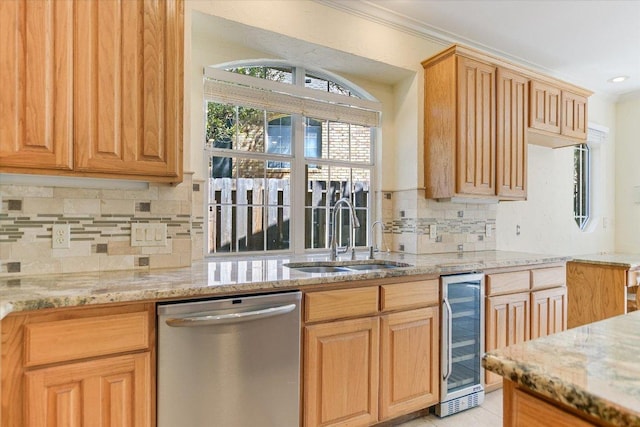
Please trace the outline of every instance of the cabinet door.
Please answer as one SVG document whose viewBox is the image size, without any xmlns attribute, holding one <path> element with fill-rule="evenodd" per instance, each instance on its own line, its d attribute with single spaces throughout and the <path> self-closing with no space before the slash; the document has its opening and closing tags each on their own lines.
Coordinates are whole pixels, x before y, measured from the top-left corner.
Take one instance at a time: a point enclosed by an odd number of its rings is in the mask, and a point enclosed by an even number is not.
<svg viewBox="0 0 640 427">
<path fill-rule="evenodd" d="M 523 342 L 529 339 L 530 333 L 530 311 L 529 292 L 523 292 L 524 293 L 511 294 L 486 298 L 487 302 L 486 307 L 486 329 L 485 334 L 486 346 L 485 350 L 489 351 L 506 347 L 510 345 Z M 502 377 L 489 371 L 485 370 L 485 383 L 488 385 L 498 384 L 502 382 Z"/>
<path fill-rule="evenodd" d="M 0 163 L 2 170 L 17 171 L 28 169 L 48 169 L 69 170 L 72 166 L 72 128 L 73 100 L 72 95 L 73 26 L 74 2 L 69 0 L 16 0 L 0 2 Z"/>
<path fill-rule="evenodd" d="M 562 119 L 561 134 L 567 136 L 581 139 L 586 141 L 587 135 L 587 98 L 567 91 L 562 91 L 561 100 L 562 98 Z"/>
<path fill-rule="evenodd" d="M 557 134 L 560 134 L 561 92 L 559 88 L 539 81 L 532 80 L 530 83 L 530 94 L 529 127 Z"/>
<path fill-rule="evenodd" d="M 438 348 L 439 338 L 439 313 L 436 307 L 415 310 L 386 315 L 381 318 L 380 391 L 380 420 L 392 418 L 431 406 L 439 401 L 439 352 Z"/>
<path fill-rule="evenodd" d="M 497 103 L 496 160 L 496 185 L 498 197 L 509 199 L 526 199 L 527 159 L 527 128 L 528 106 L 528 93 L 527 89 L 528 79 L 507 69 L 499 68 L 497 72 L 497 86 L 496 91 Z"/>
<path fill-rule="evenodd" d="M 367 426 L 376 422 L 378 413 L 379 333 L 379 319 L 375 317 L 312 325 L 304 327 L 304 354 L 303 361 L 304 379 L 303 383 L 304 415 L 304 427 L 327 426 Z"/>
<path fill-rule="evenodd" d="M 531 339 L 548 335 L 565 330 L 567 327 L 567 290 L 565 286 L 541 291 L 532 292 L 531 297 L 531 308 L 532 312 L 531 329 Z"/>
<path fill-rule="evenodd" d="M 457 192 L 462 194 L 479 195 L 495 195 L 495 67 L 463 57 L 458 57 L 458 127 L 457 150 Z"/>
<path fill-rule="evenodd" d="M 27 419 L 27 427 L 81 426 L 146 427 L 151 425 L 151 385 L 150 352 L 138 354 L 101 359 L 34 370 L 25 374 L 27 395 L 25 412 Z"/>
<path fill-rule="evenodd" d="M 181 173 L 182 126 L 183 10 L 182 0 L 134 0 L 130 1 L 77 1 L 76 21 L 77 47 L 74 61 L 75 85 L 75 158 L 77 171 L 143 176 L 176 177 Z"/>
</svg>

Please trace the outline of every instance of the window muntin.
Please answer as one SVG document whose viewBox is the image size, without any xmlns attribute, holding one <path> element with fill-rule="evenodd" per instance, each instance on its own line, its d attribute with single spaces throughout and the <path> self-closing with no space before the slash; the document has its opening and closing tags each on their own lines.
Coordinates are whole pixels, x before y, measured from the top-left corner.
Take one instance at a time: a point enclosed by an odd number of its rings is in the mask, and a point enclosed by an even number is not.
<svg viewBox="0 0 640 427">
<path fill-rule="evenodd" d="M 305 219 L 305 239 L 299 239 L 298 245 L 306 249 L 326 248 L 331 237 L 334 204 L 342 197 L 348 197 L 354 204 L 361 226 L 351 235 L 348 210 L 342 209 L 338 216 L 338 243 L 342 245 L 351 244 L 353 236 L 356 246 L 366 245 L 371 200 L 372 152 L 373 131 L 370 126 L 270 111 L 258 108 L 247 98 L 254 107 L 230 104 L 229 98 L 223 97 L 224 102 L 207 102 L 206 147 L 210 157 L 209 230 L 209 253 L 229 253 L 294 249 L 290 236 L 292 214 L 298 210 L 298 218 Z M 306 175 L 307 195 L 299 195 L 296 208 L 290 180 L 296 175 L 297 163 L 303 167 L 297 173 Z M 231 69 L 236 73 L 265 78 L 274 67 L 248 67 Z M 346 90 L 343 85 L 326 80 L 328 91 L 344 95 Z M 279 82 L 282 76 L 273 72 L 270 78 Z M 352 117 L 365 118 L 357 112 Z M 321 108 L 323 115 L 328 111 Z M 211 91 L 209 96 L 217 97 Z"/>
<path fill-rule="evenodd" d="M 573 179 L 574 193 L 574 219 L 579 228 L 583 230 L 589 221 L 590 217 L 590 149 L 587 144 L 581 144 L 574 147 L 574 175 Z"/>
</svg>

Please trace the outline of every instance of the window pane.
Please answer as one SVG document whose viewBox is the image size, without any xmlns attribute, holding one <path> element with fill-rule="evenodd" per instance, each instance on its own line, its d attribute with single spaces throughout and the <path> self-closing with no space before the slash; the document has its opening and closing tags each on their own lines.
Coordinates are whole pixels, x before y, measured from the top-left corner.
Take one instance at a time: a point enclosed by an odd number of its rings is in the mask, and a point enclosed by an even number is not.
<svg viewBox="0 0 640 427">
<path fill-rule="evenodd" d="M 322 121 L 310 118 L 305 118 L 304 154 L 308 158 L 322 158 L 323 142 L 323 123 Z"/>
<path fill-rule="evenodd" d="M 351 172 L 350 168 L 338 167 L 331 167 L 330 170 L 329 197 L 329 203 L 331 207 L 341 198 L 347 197 L 351 202 Z"/>
<path fill-rule="evenodd" d="M 327 92 L 348 96 L 352 96 L 357 97 L 347 89 L 341 85 L 335 82 L 327 80 L 323 78 L 315 76 L 311 74 L 306 74 L 305 79 L 305 87 L 322 91 Z"/>
<path fill-rule="evenodd" d="M 371 159 L 371 128 L 357 125 L 350 125 L 350 161 L 355 162 L 370 163 Z"/>
<path fill-rule="evenodd" d="M 209 197 L 209 250 L 211 253 L 220 252 L 228 252 L 235 251 L 236 247 L 235 231 L 235 219 L 236 215 L 235 206 L 235 180 L 230 178 L 211 178 L 209 188 L 210 192 Z"/>
<path fill-rule="evenodd" d="M 291 123 L 291 116 L 278 113 L 268 112 L 267 115 L 268 124 L 267 133 L 267 152 L 279 154 L 291 155 L 292 128 Z"/>
<path fill-rule="evenodd" d="M 236 140 L 232 148 L 236 150 L 256 152 L 265 152 L 265 114 L 264 110 L 245 107 L 237 107 L 238 114 Z"/>
<path fill-rule="evenodd" d="M 244 67 L 230 68 L 225 71 L 228 71 L 260 78 L 285 83 L 292 84 L 293 80 L 293 73 L 291 68 L 285 67 L 250 66 L 248 67 Z"/>
<path fill-rule="evenodd" d="M 311 165 L 307 165 L 306 171 L 307 183 L 307 188 L 305 200 L 305 248 L 323 248 L 328 246 L 327 238 L 327 195 L 329 172 L 328 167 L 324 167 Z"/>
<path fill-rule="evenodd" d="M 590 162 L 590 153 L 589 148 L 586 144 L 582 144 L 574 148 L 574 219 L 577 225 L 582 229 L 586 226 L 590 216 L 589 207 L 589 190 L 590 170 L 589 166 Z"/>
<path fill-rule="evenodd" d="M 237 205 L 238 205 L 236 222 L 238 231 L 238 251 L 260 251 L 264 250 L 264 220 L 265 188 L 265 162 L 260 160 L 239 158 L 237 161 L 238 167 L 236 168 L 237 194 Z"/>
<path fill-rule="evenodd" d="M 207 148 L 231 148 L 235 139 L 236 108 L 234 106 L 208 102 L 207 107 L 205 131 L 206 145 Z"/>
<path fill-rule="evenodd" d="M 290 245 L 290 222 L 291 214 L 290 173 L 280 173 L 277 177 L 273 176 L 267 180 L 267 229 L 267 250 L 280 250 L 289 249 Z"/>
<path fill-rule="evenodd" d="M 346 160 L 350 158 L 350 125 L 348 124 L 337 122 L 328 122 L 328 147 L 329 159 L 338 160 Z"/>
<path fill-rule="evenodd" d="M 354 206 L 358 208 L 366 208 L 370 206 L 369 196 L 370 198 L 370 175 L 371 173 L 369 169 L 352 168 L 353 190 L 353 198 Z"/>
</svg>

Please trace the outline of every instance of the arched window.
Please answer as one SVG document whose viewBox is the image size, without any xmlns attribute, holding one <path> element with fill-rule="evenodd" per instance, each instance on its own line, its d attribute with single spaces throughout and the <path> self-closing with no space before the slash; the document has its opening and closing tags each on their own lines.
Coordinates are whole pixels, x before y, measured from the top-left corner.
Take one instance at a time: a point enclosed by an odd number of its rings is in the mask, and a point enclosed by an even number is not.
<svg viewBox="0 0 640 427">
<path fill-rule="evenodd" d="M 345 210 L 338 215 L 337 234 L 339 245 L 366 246 L 373 202 L 372 179 L 375 169 L 373 152 L 375 132 L 379 119 L 379 105 L 370 95 L 344 79 L 321 70 L 310 70 L 278 62 L 265 63 L 236 63 L 206 68 L 204 84 L 206 119 L 205 152 L 209 161 L 209 189 L 208 246 L 210 254 L 262 251 L 296 251 L 328 247 L 332 231 L 333 206 L 340 198 L 347 197 L 354 205 L 361 227 L 353 231 L 349 224 L 349 213 Z"/>
</svg>

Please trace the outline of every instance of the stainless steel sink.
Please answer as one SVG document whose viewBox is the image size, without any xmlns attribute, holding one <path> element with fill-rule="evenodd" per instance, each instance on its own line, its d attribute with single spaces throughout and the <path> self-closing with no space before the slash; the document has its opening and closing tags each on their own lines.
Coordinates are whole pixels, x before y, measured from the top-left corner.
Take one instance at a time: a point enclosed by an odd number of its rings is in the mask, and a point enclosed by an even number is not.
<svg viewBox="0 0 640 427">
<path fill-rule="evenodd" d="M 329 273 L 344 272 L 351 271 L 347 268 L 335 266 L 315 265 L 309 265 L 311 266 L 291 267 L 289 268 L 294 268 L 299 271 L 309 273 Z"/>
<path fill-rule="evenodd" d="M 354 270 L 367 270 L 388 269 L 397 268 L 403 266 L 395 264 L 387 263 L 372 263 L 368 264 L 357 264 L 347 265 L 346 268 Z"/>
<path fill-rule="evenodd" d="M 372 260 L 361 260 L 359 261 L 324 261 L 302 262 L 285 264 L 284 266 L 295 269 L 299 271 L 310 273 L 330 273 L 354 271 L 366 271 L 388 269 L 411 266 L 409 264 L 392 261 Z"/>
</svg>

